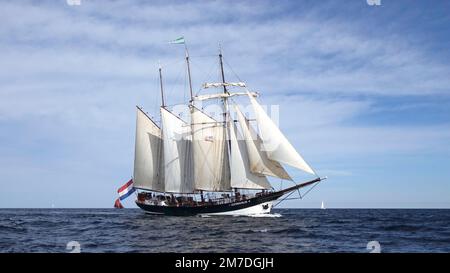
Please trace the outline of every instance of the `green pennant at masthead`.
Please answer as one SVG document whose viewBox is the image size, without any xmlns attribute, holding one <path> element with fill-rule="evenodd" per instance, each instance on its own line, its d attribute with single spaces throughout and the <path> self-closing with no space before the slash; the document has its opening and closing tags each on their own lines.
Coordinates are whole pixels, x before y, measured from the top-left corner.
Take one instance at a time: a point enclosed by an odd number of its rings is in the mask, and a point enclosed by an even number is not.
<svg viewBox="0 0 450 273">
<path fill-rule="evenodd" d="M 174 40 L 169 42 L 171 44 L 185 44 L 185 41 L 183 36 L 181 37 L 180 37 Z"/>
</svg>

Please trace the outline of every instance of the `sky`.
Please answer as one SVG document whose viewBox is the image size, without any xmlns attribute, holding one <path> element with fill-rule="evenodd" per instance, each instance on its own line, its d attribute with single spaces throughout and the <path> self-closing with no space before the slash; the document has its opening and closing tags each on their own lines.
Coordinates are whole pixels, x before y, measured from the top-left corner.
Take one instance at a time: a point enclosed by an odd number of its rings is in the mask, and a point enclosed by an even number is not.
<svg viewBox="0 0 450 273">
<path fill-rule="evenodd" d="M 0 208 L 110 208 L 117 197 L 117 188 L 130 179 L 133 171 L 135 122 L 135 106 L 139 105 L 157 119 L 159 106 L 158 63 L 163 66 L 166 98 L 169 105 L 186 102 L 189 95 L 186 78 L 183 45 L 168 45 L 168 41 L 184 36 L 190 53 L 194 92 L 202 95 L 201 83 L 218 79 L 218 46 L 220 42 L 224 56 L 226 77 L 231 81 L 243 80 L 251 89 L 261 92 L 260 103 L 279 106 L 280 111 L 279 124 L 281 129 L 319 175 L 329 177 L 300 200 L 285 201 L 282 207 L 317 208 L 323 200 L 328 208 L 450 208 L 450 15 L 449 1 L 381 0 L 381 6 L 368 5 L 365 0 L 331 1 L 146 1 L 131 0 L 111 1 L 81 0 L 80 5 L 68 5 L 66 1 L 0 1 Z M 298 182 L 309 178 L 298 171 L 288 169 Z M 127 207 L 136 207 L 130 198 L 123 203 Z"/>
</svg>

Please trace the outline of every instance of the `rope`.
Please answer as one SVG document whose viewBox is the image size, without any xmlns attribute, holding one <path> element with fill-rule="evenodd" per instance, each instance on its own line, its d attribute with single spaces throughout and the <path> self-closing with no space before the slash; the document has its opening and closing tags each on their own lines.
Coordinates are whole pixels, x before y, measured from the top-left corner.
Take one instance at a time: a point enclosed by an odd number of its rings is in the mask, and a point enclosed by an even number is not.
<svg viewBox="0 0 450 273">
<path fill-rule="evenodd" d="M 273 207 L 276 207 L 278 205 L 291 195 L 296 191 L 291 191 L 293 192 L 290 192 L 287 196 L 283 198 L 274 205 Z"/>
<path fill-rule="evenodd" d="M 203 78 L 206 79 L 202 82 L 207 82 L 211 76 L 213 71 L 215 71 L 214 66 L 215 68 L 216 63 L 212 64 L 211 65 L 207 71 L 209 72 L 203 74 L 206 74 L 206 77 Z M 202 90 L 203 89 L 201 86 L 195 94 L 195 96 L 199 95 L 199 94 Z M 198 67 L 195 63 L 193 66 L 197 68 Z M 201 69 L 200 69 L 198 70 L 202 70 L 203 73 L 205 71 Z"/>
<path fill-rule="evenodd" d="M 175 84 L 173 84 L 169 87 L 171 88 L 166 93 L 166 98 L 170 98 L 170 96 L 174 93 L 174 89 L 175 89 L 176 83 L 182 82 L 182 77 L 183 71 L 185 75 L 184 75 L 186 78 L 186 67 L 185 69 L 184 67 L 179 70 L 178 71 L 176 79 L 174 82 Z"/>
<path fill-rule="evenodd" d="M 190 59 L 192 57 L 196 58 L 200 58 L 213 57 L 217 57 L 217 55 L 189 55 Z"/>
<path fill-rule="evenodd" d="M 286 199 L 291 195 L 296 191 L 294 191 L 290 192 L 289 194 L 276 203 L 273 207 L 275 207 L 281 203 L 282 202 L 286 200 L 293 200 L 302 199 L 313 189 L 322 181 L 319 181 L 316 183 L 311 187 L 302 195 L 301 196 L 300 189 L 297 189 L 297 190 L 299 194 L 299 198 L 294 198 Z M 294 181 L 292 182 L 297 185 Z"/>
<path fill-rule="evenodd" d="M 306 196 L 310 191 L 318 185 L 321 181 L 318 181 L 318 182 L 314 184 L 311 188 L 309 188 L 306 192 L 302 197 L 302 198 Z"/>
<path fill-rule="evenodd" d="M 239 77 L 234 71 L 230 65 L 228 63 L 224 57 L 223 59 L 225 63 L 237 79 L 241 82 L 243 82 Z"/>
</svg>

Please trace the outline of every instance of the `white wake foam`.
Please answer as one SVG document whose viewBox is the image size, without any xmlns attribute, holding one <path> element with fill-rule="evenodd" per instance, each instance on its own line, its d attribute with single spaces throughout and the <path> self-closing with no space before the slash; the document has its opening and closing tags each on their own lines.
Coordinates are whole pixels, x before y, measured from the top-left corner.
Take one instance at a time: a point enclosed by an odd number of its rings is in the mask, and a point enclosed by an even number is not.
<svg viewBox="0 0 450 273">
<path fill-rule="evenodd" d="M 265 213 L 261 213 L 263 214 L 254 214 L 246 215 L 244 216 L 253 217 L 260 217 L 275 218 L 282 217 L 282 215 L 278 213 L 269 213 L 271 214 Z"/>
</svg>

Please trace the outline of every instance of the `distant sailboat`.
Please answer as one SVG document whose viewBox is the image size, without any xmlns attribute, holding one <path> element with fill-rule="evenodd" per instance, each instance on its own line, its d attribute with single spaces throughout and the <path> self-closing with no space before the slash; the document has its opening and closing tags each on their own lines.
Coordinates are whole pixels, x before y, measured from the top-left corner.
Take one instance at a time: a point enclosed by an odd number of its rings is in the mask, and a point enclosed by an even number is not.
<svg viewBox="0 0 450 273">
<path fill-rule="evenodd" d="M 321 209 L 325 209 L 325 206 L 323 200 L 321 204 Z"/>
</svg>

